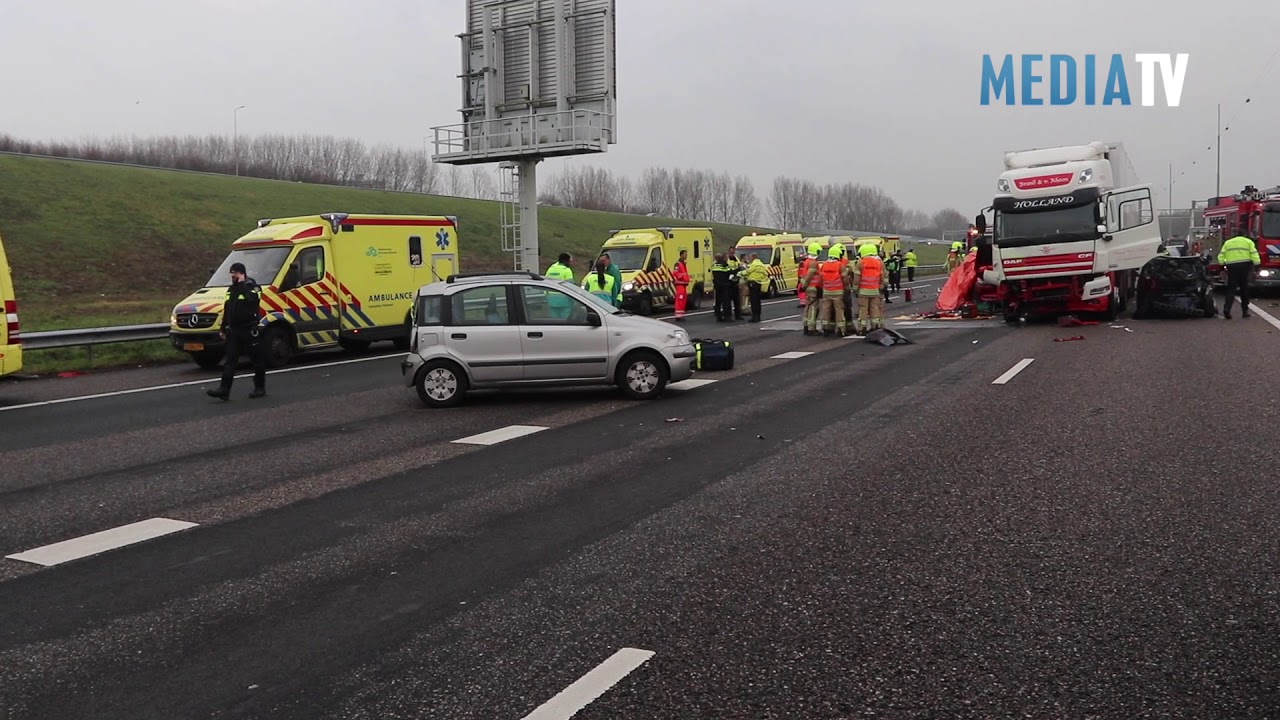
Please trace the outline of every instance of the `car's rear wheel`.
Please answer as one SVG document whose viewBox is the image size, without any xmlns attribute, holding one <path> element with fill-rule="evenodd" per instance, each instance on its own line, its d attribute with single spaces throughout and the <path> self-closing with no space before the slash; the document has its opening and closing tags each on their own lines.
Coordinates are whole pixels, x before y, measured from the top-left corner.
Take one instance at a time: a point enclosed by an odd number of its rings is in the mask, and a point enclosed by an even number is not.
<svg viewBox="0 0 1280 720">
<path fill-rule="evenodd" d="M 646 400 L 654 398 L 662 393 L 669 381 L 669 370 L 660 356 L 650 351 L 639 351 L 626 356 L 620 364 L 616 373 L 616 383 L 629 398 L 637 400 Z"/>
<path fill-rule="evenodd" d="M 467 379 L 465 374 L 456 364 L 441 360 L 436 360 L 428 363 L 418 372 L 415 385 L 420 400 L 428 407 L 443 408 L 455 406 L 461 402 L 467 389 Z"/>
</svg>

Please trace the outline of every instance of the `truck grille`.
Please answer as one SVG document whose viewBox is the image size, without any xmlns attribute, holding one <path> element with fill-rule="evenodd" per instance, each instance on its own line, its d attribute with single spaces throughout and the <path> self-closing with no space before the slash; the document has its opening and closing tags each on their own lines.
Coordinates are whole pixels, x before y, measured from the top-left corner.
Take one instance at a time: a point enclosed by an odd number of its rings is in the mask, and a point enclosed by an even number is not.
<svg viewBox="0 0 1280 720">
<path fill-rule="evenodd" d="M 176 327 L 180 329 L 201 329 L 213 327 L 218 315 L 214 313 L 185 313 L 176 315 Z"/>
</svg>

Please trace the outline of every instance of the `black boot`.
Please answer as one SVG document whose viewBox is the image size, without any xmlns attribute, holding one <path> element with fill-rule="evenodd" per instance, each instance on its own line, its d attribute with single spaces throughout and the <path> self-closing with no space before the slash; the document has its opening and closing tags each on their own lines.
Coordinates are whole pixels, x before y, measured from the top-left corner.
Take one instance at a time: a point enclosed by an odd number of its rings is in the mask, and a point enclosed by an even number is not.
<svg viewBox="0 0 1280 720">
<path fill-rule="evenodd" d="M 225 401 L 229 400 L 229 389 L 217 388 L 219 389 L 210 389 L 206 391 L 208 396 Z"/>
<path fill-rule="evenodd" d="M 251 399 L 256 399 L 264 397 L 266 394 L 265 388 L 260 387 L 255 389 L 247 396 Z"/>
</svg>

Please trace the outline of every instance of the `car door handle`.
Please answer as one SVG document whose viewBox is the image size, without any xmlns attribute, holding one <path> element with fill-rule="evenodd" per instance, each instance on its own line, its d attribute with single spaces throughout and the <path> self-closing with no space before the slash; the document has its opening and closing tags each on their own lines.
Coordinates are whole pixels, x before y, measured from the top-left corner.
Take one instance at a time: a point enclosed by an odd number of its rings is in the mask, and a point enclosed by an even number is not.
<svg viewBox="0 0 1280 720">
<path fill-rule="evenodd" d="M 528 331 L 527 336 L 531 338 L 539 338 L 543 337 L 543 332 L 534 331 L 529 333 Z"/>
<path fill-rule="evenodd" d="M 451 335 L 451 339 L 459 340 L 462 339 L 466 339 L 467 335 L 464 333 L 455 333 Z"/>
</svg>

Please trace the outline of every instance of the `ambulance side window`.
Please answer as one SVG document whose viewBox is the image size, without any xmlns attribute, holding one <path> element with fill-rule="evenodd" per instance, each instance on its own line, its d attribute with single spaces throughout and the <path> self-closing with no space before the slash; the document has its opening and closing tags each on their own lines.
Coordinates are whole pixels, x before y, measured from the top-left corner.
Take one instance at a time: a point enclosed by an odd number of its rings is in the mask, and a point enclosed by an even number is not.
<svg viewBox="0 0 1280 720">
<path fill-rule="evenodd" d="M 299 253 L 291 264 L 281 288 L 287 290 L 311 284 L 320 281 L 324 276 L 324 247 L 313 247 L 305 249 Z"/>
<path fill-rule="evenodd" d="M 781 265 L 781 253 L 779 248 L 774 248 L 771 263 L 772 266 L 777 267 Z"/>
<path fill-rule="evenodd" d="M 663 256 L 661 248 L 655 247 L 652 252 L 651 258 L 646 270 L 648 272 L 653 272 L 663 267 Z"/>
<path fill-rule="evenodd" d="M 423 249 L 422 238 L 419 236 L 411 236 L 409 239 L 409 259 L 411 267 L 420 267 L 423 263 Z"/>
</svg>

